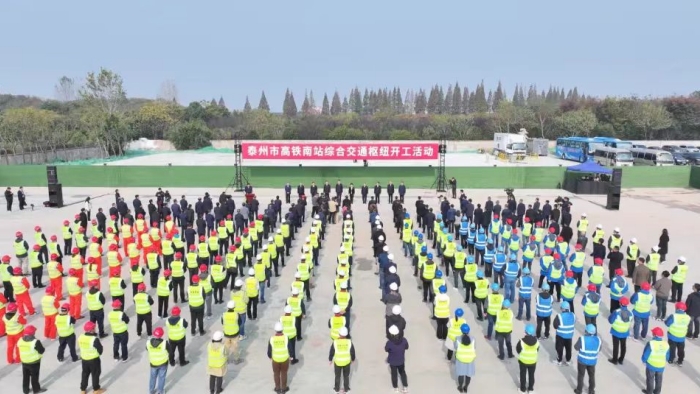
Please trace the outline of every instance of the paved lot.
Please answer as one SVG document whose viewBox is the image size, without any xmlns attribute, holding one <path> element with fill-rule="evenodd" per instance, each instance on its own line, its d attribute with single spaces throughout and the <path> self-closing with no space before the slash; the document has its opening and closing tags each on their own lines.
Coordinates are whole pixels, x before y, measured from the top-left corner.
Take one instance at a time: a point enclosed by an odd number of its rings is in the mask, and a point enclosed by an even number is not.
<svg viewBox="0 0 700 394">
<path fill-rule="evenodd" d="M 686 255 L 690 269 L 685 292 L 690 291 L 691 283 L 700 282 L 700 271 L 696 263 L 700 258 L 696 233 L 700 215 L 700 192 L 682 189 L 628 190 L 623 194 L 620 212 L 605 211 L 605 197 L 572 197 L 574 220 L 583 212 L 587 212 L 592 227 L 601 222 L 609 235 L 613 227 L 620 227 L 625 240 L 636 236 L 644 254 L 656 244 L 662 228 L 668 228 L 671 236 L 669 261 L 675 261 L 679 255 Z M 379 299 L 378 279 L 373 273 L 373 261 L 369 241 L 366 207 L 356 204 L 356 245 L 353 290 L 354 306 L 351 332 L 357 351 L 357 361 L 352 370 L 351 385 L 355 393 L 390 393 L 391 388 L 384 350 L 384 308 Z M 330 226 L 315 280 L 316 285 L 304 324 L 305 340 L 296 346 L 302 362 L 290 368 L 291 393 L 327 393 L 332 391 L 333 375 L 327 361 L 330 342 L 327 321 L 331 315 L 334 262 L 340 240 L 340 225 Z M 398 235 L 389 230 L 389 244 L 398 261 L 402 285 L 404 315 L 408 322 L 407 337 L 411 346 L 407 356 L 407 371 L 411 392 L 426 394 L 437 387 L 455 393 L 451 366 L 444 361 L 444 347 L 435 337 L 429 309 L 422 303 L 410 270 L 410 263 L 401 257 Z M 229 367 L 225 392 L 272 392 L 273 387 L 270 363 L 265 353 L 274 322 L 280 317 L 293 277 L 293 267 L 287 266 L 273 282 L 266 304 L 259 310 L 259 320 L 247 324 L 249 339 L 243 343 L 245 363 Z M 453 309 L 463 306 L 477 344 L 477 376 L 472 380 L 471 392 L 498 391 L 515 392 L 518 371 L 517 360 L 499 361 L 496 357 L 495 342 L 487 343 L 483 336 L 486 326 L 475 320 L 473 307 L 462 304 L 463 296 L 450 288 Z M 35 225 L 42 225 L 47 235 L 59 234 L 62 220 L 71 218 L 80 209 L 81 203 L 59 209 L 37 208 L 44 199 L 45 189 L 27 189 L 30 201 L 38 206 L 34 212 L 1 212 L 0 251 L 11 254 L 13 235 L 18 230 L 30 236 Z M 604 361 L 611 353 L 610 326 L 602 316 L 598 321 L 604 344 L 597 371 L 598 393 L 638 393 L 643 384 L 644 371 L 640 360 L 643 344 L 630 341 L 625 366 L 615 367 Z M 130 363 L 116 364 L 111 357 L 112 338 L 103 339 L 106 349 L 103 359 L 103 384 L 111 393 L 133 389 L 139 392 L 146 391 L 149 372 L 144 340 L 137 340 L 132 336 L 130 342 Z M 168 372 L 167 393 L 207 392 L 206 359 L 206 337 L 188 338 L 187 355 L 192 362 L 189 366 L 171 368 Z M 54 393 L 78 392 L 80 364 L 56 362 L 57 342 L 43 341 L 47 349 L 42 365 L 41 383 Z M 550 362 L 554 354 L 554 342 L 550 340 L 543 344 L 536 376 L 537 393 L 553 394 L 572 390 L 576 377 L 575 367 L 558 367 Z M 687 357 L 683 368 L 669 367 L 666 372 L 664 390 L 697 391 L 700 384 L 700 342 L 692 341 L 687 343 Z M 82 201 L 87 195 L 94 196 L 93 207 L 109 207 L 113 199 L 112 190 L 66 188 L 63 197 L 69 203 Z M 21 372 L 17 366 L 6 366 L 3 353 L 0 363 L 0 381 L 10 394 L 20 392 Z M 515 190 L 516 197 L 532 202 L 535 196 L 552 201 L 558 194 L 551 190 Z M 413 214 L 415 197 L 422 195 L 437 209 L 437 192 L 410 190 L 407 204 Z M 505 201 L 505 192 L 497 190 L 479 190 L 469 195 L 476 202 L 484 202 L 487 196 Z M 137 192 L 145 200 L 153 196 L 155 189 L 123 189 L 122 193 L 129 201 Z M 204 189 L 170 189 L 174 197 L 185 193 L 191 201 L 204 193 Z M 262 202 L 280 194 L 282 190 L 256 190 Z M 390 206 L 384 202 L 380 206 L 380 214 L 390 222 Z M 210 333 L 221 327 L 217 319 L 204 321 Z M 514 342 L 523 332 L 523 323 L 515 321 Z M 35 316 L 29 319 L 42 332 L 43 318 Z M 31 294 L 36 307 L 43 292 L 35 289 Z M 299 249 L 297 240 L 291 262 L 297 263 Z M 673 263 L 668 262 L 661 267 L 671 270 Z M 604 289 L 603 299 L 607 302 L 609 296 Z M 578 333 L 582 332 L 583 324 L 577 324 Z M 0 348 L 5 349 L 4 339 L 0 339 Z M 578 319 L 582 321 L 581 310 L 577 308 Z M 302 232 L 308 232 L 308 221 Z M 607 318 L 607 307 L 601 313 Z M 207 190 L 216 195 L 219 190 Z M 215 313 L 223 312 L 219 305 Z"/>
</svg>

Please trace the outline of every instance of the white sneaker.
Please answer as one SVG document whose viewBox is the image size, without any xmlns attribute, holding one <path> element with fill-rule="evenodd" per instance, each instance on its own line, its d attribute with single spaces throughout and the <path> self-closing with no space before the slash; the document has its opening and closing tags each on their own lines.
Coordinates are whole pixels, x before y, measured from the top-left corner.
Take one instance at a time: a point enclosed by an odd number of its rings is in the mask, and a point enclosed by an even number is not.
<svg viewBox="0 0 700 394">
<path fill-rule="evenodd" d="M 523 391 L 519 389 L 517 389 L 518 391 L 518 393 L 523 394 L 527 394 L 527 392 L 525 391 Z"/>
<path fill-rule="evenodd" d="M 535 392 L 533 391 L 529 391 L 528 394 L 535 394 Z"/>
</svg>

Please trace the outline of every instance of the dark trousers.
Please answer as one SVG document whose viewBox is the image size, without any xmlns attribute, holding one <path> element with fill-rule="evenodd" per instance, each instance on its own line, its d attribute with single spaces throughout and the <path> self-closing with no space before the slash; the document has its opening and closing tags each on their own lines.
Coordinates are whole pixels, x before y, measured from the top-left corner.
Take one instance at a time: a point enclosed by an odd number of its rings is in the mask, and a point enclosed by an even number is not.
<svg viewBox="0 0 700 394">
<path fill-rule="evenodd" d="M 349 383 L 350 365 L 342 367 L 334 365 L 334 373 L 335 377 L 334 382 L 334 389 L 336 392 L 340 391 L 340 387 L 341 375 L 342 375 L 344 391 L 350 391 Z"/>
<path fill-rule="evenodd" d="M 100 389 L 101 362 L 100 357 L 92 360 L 82 360 L 82 368 L 80 388 L 81 391 L 85 391 L 88 386 L 88 381 L 91 376 L 92 378 L 92 387 L 94 392 Z"/>
<path fill-rule="evenodd" d="M 254 297 L 250 297 L 247 306 L 247 317 L 254 320 L 257 319 L 257 308 L 259 299 L 259 295 Z"/>
<path fill-rule="evenodd" d="M 668 362 L 673 363 L 676 357 L 676 352 L 678 356 L 677 362 L 680 364 L 684 361 L 685 355 L 685 342 L 679 342 L 668 340 L 670 355 Z"/>
<path fill-rule="evenodd" d="M 646 367 L 646 394 L 660 394 L 662 388 L 663 380 L 663 372 L 656 372 Z"/>
<path fill-rule="evenodd" d="M 576 390 L 580 393 L 583 388 L 583 380 L 587 372 L 589 377 L 588 390 L 589 393 L 594 393 L 595 389 L 595 365 L 586 365 L 580 362 L 579 361 L 577 371 L 577 386 Z"/>
<path fill-rule="evenodd" d="M 535 376 L 536 364 L 526 365 L 519 361 L 520 383 L 520 391 L 523 392 L 530 391 L 534 391 Z"/>
<path fill-rule="evenodd" d="M 169 301 L 169 296 L 158 296 L 158 316 L 161 317 L 168 317 Z"/>
<path fill-rule="evenodd" d="M 40 361 L 30 364 L 22 363 L 22 383 L 23 393 L 28 394 L 30 393 L 30 381 L 31 383 L 31 390 L 35 393 L 39 392 L 41 388 L 39 382 L 40 365 Z"/>
<path fill-rule="evenodd" d="M 219 377 L 211 375 L 210 376 L 210 391 L 211 393 L 215 393 L 217 394 L 222 392 L 223 391 L 222 387 L 223 383 L 223 377 Z"/>
<path fill-rule="evenodd" d="M 35 268 L 31 268 L 32 285 L 36 288 L 42 287 L 43 268 L 43 264 L 42 266 Z"/>
<path fill-rule="evenodd" d="M 173 277 L 172 281 L 173 285 L 173 292 L 174 302 L 178 304 L 178 294 L 181 301 L 184 302 L 187 300 L 185 296 L 185 287 L 184 285 L 185 279 L 184 275 L 183 277 Z"/>
<path fill-rule="evenodd" d="M 58 360 L 63 362 L 64 358 L 64 353 L 67 346 L 71 356 L 72 361 L 78 361 L 78 356 L 76 352 L 76 337 L 74 333 L 66 337 L 59 337 Z"/>
<path fill-rule="evenodd" d="M 113 353 L 114 359 L 118 359 L 127 360 L 128 358 L 128 342 L 129 338 L 128 331 L 117 334 L 113 334 Z M 121 358 L 120 355 L 120 349 L 121 351 Z"/>
<path fill-rule="evenodd" d="M 612 361 L 623 362 L 626 354 L 626 344 L 627 338 L 620 338 L 613 336 L 612 338 L 613 342 Z"/>
<path fill-rule="evenodd" d="M 672 282 L 671 297 L 671 302 L 679 302 L 682 300 L 683 290 L 683 285 L 682 283 Z"/>
<path fill-rule="evenodd" d="M 213 282 L 213 295 L 215 304 L 223 303 L 223 290 L 225 286 L 225 282 L 221 281 L 222 282 Z"/>
<path fill-rule="evenodd" d="M 551 317 L 543 317 L 537 316 L 536 335 L 540 339 L 542 326 L 544 325 L 544 336 L 548 338 L 550 333 Z"/>
<path fill-rule="evenodd" d="M 15 302 L 12 284 L 8 281 L 4 282 L 3 281 L 3 286 L 4 290 L 3 293 L 8 302 Z"/>
<path fill-rule="evenodd" d="M 194 308 L 190 307 L 191 319 L 191 335 L 195 335 L 197 331 L 197 327 L 199 327 L 199 334 L 204 334 L 205 333 L 203 325 L 204 313 L 204 305 Z"/>
<path fill-rule="evenodd" d="M 302 326 L 301 321 L 302 323 L 302 319 L 301 315 L 296 317 L 295 318 L 295 325 L 297 333 L 297 336 L 298 340 L 303 340 L 302 331 Z"/>
<path fill-rule="evenodd" d="M 152 335 L 152 313 L 151 312 L 144 314 L 136 314 L 137 320 L 136 328 L 137 330 L 137 336 L 141 336 L 143 324 L 145 323 L 146 327 L 146 332 L 149 337 Z"/>
<path fill-rule="evenodd" d="M 571 360 L 572 344 L 572 338 L 567 339 L 560 337 L 558 334 L 555 339 L 555 347 L 557 354 L 557 361 L 562 363 L 563 359 L 564 351 L 566 352 L 566 357 L 565 361 L 568 362 Z"/>
<path fill-rule="evenodd" d="M 96 311 L 89 311 L 89 318 L 90 322 L 95 323 L 97 324 L 98 330 L 99 335 L 101 336 L 105 335 L 104 326 L 104 311 L 102 310 L 98 310 Z"/>
<path fill-rule="evenodd" d="M 405 365 L 401 365 L 395 366 L 391 365 L 390 367 L 392 387 L 396 389 L 398 386 L 398 376 L 402 377 L 401 378 L 401 382 L 403 387 L 408 387 L 407 376 L 405 370 Z"/>
<path fill-rule="evenodd" d="M 697 339 L 700 333 L 700 316 L 691 316 L 691 320 L 688 327 L 687 337 L 695 338 Z"/>
<path fill-rule="evenodd" d="M 226 276 L 225 281 L 224 279 L 223 286 L 226 287 L 230 282 L 230 290 L 233 291 L 234 286 L 238 273 L 237 268 L 233 268 L 227 269 Z"/>
<path fill-rule="evenodd" d="M 72 238 L 70 239 L 64 239 L 64 254 L 65 256 L 69 256 L 71 255 L 72 247 Z"/>
<path fill-rule="evenodd" d="M 169 341 L 170 345 L 169 350 L 169 361 L 171 365 L 175 365 L 175 353 L 177 349 L 179 357 L 179 361 L 180 365 L 184 365 L 186 361 L 185 355 L 186 337 L 182 339 L 177 341 Z"/>
</svg>

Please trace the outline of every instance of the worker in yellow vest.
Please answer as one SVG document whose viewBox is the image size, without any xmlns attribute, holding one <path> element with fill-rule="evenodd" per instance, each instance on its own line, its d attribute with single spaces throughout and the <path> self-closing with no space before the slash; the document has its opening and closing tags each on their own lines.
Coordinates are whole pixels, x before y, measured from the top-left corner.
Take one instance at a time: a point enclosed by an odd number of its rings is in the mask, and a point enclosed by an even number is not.
<svg viewBox="0 0 700 394">
<path fill-rule="evenodd" d="M 205 317 L 208 321 L 212 316 L 212 292 L 213 294 L 212 280 L 206 265 L 200 265 L 199 281 L 199 285 L 203 288 L 204 292 L 205 310 Z"/>
<path fill-rule="evenodd" d="M 661 256 L 658 252 L 660 247 L 656 246 L 653 246 L 650 254 L 646 258 L 646 263 L 647 267 L 651 272 L 651 283 L 652 287 L 656 282 L 658 268 L 661 261 Z"/>
<path fill-rule="evenodd" d="M 453 344 L 455 355 L 455 375 L 457 376 L 458 388 L 457 386 L 458 391 L 466 393 L 473 377 L 475 372 L 474 362 L 476 357 L 475 343 L 474 339 L 470 336 L 470 328 L 468 324 L 465 323 L 459 328 L 461 333 L 456 339 Z"/>
<path fill-rule="evenodd" d="M 158 298 L 158 318 L 168 318 L 169 301 L 170 295 L 173 288 L 173 284 L 171 278 L 171 271 L 167 269 L 163 271 L 163 276 L 158 279 L 156 286 L 156 294 Z"/>
<path fill-rule="evenodd" d="M 78 248 L 80 256 L 84 259 L 86 258 L 88 243 L 89 240 L 86 233 L 86 229 L 82 227 L 78 227 L 78 233 L 75 238 L 76 242 L 76 247 Z"/>
<path fill-rule="evenodd" d="M 686 280 L 688 269 L 686 265 L 686 259 L 683 255 L 678 258 L 678 265 L 672 269 L 671 274 L 672 285 L 671 298 L 668 302 L 681 302 L 683 293 L 683 286 Z"/>
<path fill-rule="evenodd" d="M 334 305 L 332 309 L 333 316 L 329 319 L 328 324 L 329 329 L 330 327 L 330 336 L 332 340 L 336 340 L 339 336 L 340 328 L 344 327 L 348 328 L 348 322 L 344 315 L 344 313 L 338 305 Z"/>
<path fill-rule="evenodd" d="M 137 317 L 136 330 L 137 328 L 137 336 L 141 337 L 143 324 L 145 323 L 146 327 L 146 333 L 149 338 L 152 334 L 152 306 L 154 302 L 151 296 L 146 293 L 146 285 L 142 282 L 138 287 L 138 293 L 134 297 L 135 310 Z"/>
<path fill-rule="evenodd" d="M 89 289 L 86 295 L 87 304 L 89 312 L 89 320 L 97 325 L 100 338 L 105 338 L 107 335 L 104 330 L 104 306 L 106 303 L 106 299 L 98 287 L 99 285 L 99 280 L 92 280 L 88 283 Z"/>
<path fill-rule="evenodd" d="M 296 287 L 292 287 L 291 296 L 287 298 L 286 302 L 286 306 L 291 306 L 292 314 L 295 318 L 296 337 L 299 341 L 303 340 L 302 332 L 302 328 L 301 321 L 305 318 L 306 310 L 303 298 L 300 289 Z"/>
<path fill-rule="evenodd" d="M 640 256 L 640 252 L 639 248 L 637 244 L 637 238 L 631 238 L 625 254 L 626 261 L 628 274 L 631 277 L 635 268 L 636 263 Z"/>
<path fill-rule="evenodd" d="M 221 331 L 217 331 L 212 335 L 212 340 L 208 345 L 207 349 L 208 357 L 208 361 L 207 372 L 210 377 L 210 392 L 215 393 L 221 393 L 223 390 L 223 378 L 226 374 L 227 370 L 228 353 L 227 355 L 226 347 L 223 342 L 223 334 Z"/>
<path fill-rule="evenodd" d="M 8 255 L 4 255 L 0 262 L 0 277 L 2 281 L 4 290 L 3 294 L 6 299 L 5 302 L 15 302 L 12 286 L 11 279 L 13 275 L 13 268 L 11 264 L 11 257 Z"/>
<path fill-rule="evenodd" d="M 110 324 L 113 335 L 114 344 L 113 345 L 113 355 L 115 360 L 125 362 L 128 360 L 128 342 L 129 338 L 128 331 L 128 325 L 130 321 L 129 317 L 123 311 L 123 306 L 122 302 L 118 300 L 114 300 L 112 303 L 113 310 L 108 314 L 108 320 Z M 120 349 L 121 351 L 121 357 L 120 354 Z"/>
<path fill-rule="evenodd" d="M 102 270 L 102 258 L 103 250 L 98 238 L 93 236 L 91 239 L 91 242 L 89 246 L 89 258 L 92 258 L 97 267 L 97 271 L 101 276 Z"/>
<path fill-rule="evenodd" d="M 69 255 L 72 248 L 73 235 L 73 231 L 68 220 L 64 220 L 61 231 L 64 243 L 63 254 Z"/>
<path fill-rule="evenodd" d="M 44 335 L 46 339 L 56 340 L 57 332 L 55 322 L 58 312 L 59 302 L 54 295 L 55 291 L 50 284 L 46 289 L 46 294 L 42 298 L 41 303 L 42 309 L 42 313 L 44 316 Z"/>
<path fill-rule="evenodd" d="M 224 304 L 223 296 L 223 292 L 225 285 L 226 271 L 222 263 L 222 257 L 223 256 L 219 255 L 214 258 L 214 263 L 211 267 L 211 278 L 213 290 L 214 304 Z"/>
<path fill-rule="evenodd" d="M 653 338 L 645 346 L 642 356 L 642 361 L 646 367 L 646 389 L 642 391 L 647 394 L 661 393 L 662 389 L 663 375 L 665 368 L 670 357 L 670 346 L 667 342 L 663 340 L 664 332 L 660 327 L 656 327 L 651 330 Z"/>
<path fill-rule="evenodd" d="M 339 331 L 339 338 L 333 341 L 329 354 L 329 361 L 334 367 L 335 380 L 334 389 L 336 393 L 340 391 L 341 376 L 342 378 L 343 392 L 349 392 L 350 388 L 349 384 L 350 366 L 354 362 L 356 358 L 354 345 L 348 335 L 348 331 L 346 327 L 342 327 Z"/>
<path fill-rule="evenodd" d="M 20 314 L 24 316 L 26 312 L 30 315 L 35 315 L 35 310 L 32 300 L 29 293 L 30 284 L 27 278 L 22 276 L 22 269 L 16 266 L 13 270 L 13 275 L 10 279 L 17 307 Z"/>
<path fill-rule="evenodd" d="M 351 314 L 352 302 L 353 304 L 351 292 L 349 292 L 348 285 L 347 281 L 341 283 L 339 289 L 337 289 L 333 299 L 333 304 L 339 306 L 344 313 L 345 316 L 350 316 Z M 389 285 L 390 289 L 389 298 L 385 298 L 385 302 L 388 306 L 390 303 L 390 297 L 394 292 L 400 296 L 398 293 L 398 286 L 395 282 Z"/>
<path fill-rule="evenodd" d="M 450 324 L 447 335 L 447 339 L 445 342 L 445 347 L 447 348 L 447 352 L 446 356 L 448 361 L 452 360 L 455 348 L 454 344 L 457 339 L 462 335 L 461 329 L 463 324 L 467 324 L 466 320 L 463 316 L 465 311 L 461 308 L 457 308 L 454 313 L 454 317 L 450 320 Z"/>
<path fill-rule="evenodd" d="M 238 263 L 238 247 L 235 245 L 231 245 L 227 254 L 226 255 L 224 264 L 225 272 L 225 277 L 223 283 L 224 289 L 230 283 L 230 288 L 232 292 L 234 284 L 238 275 L 239 270 Z M 242 254 L 242 250 L 240 253 Z"/>
<path fill-rule="evenodd" d="M 239 315 L 235 310 L 235 301 L 232 300 L 227 302 L 227 310 L 222 314 L 221 321 L 223 327 L 224 341 L 227 351 L 227 355 L 232 356 L 234 364 L 238 364 L 242 361 L 240 358 L 239 344 L 240 330 L 239 320 L 240 321 Z"/>
<path fill-rule="evenodd" d="M 56 235 L 52 235 L 47 245 L 49 256 L 50 259 L 51 254 L 56 254 L 59 261 L 62 261 L 63 257 L 63 253 L 62 249 L 58 243 L 58 238 Z"/>
<path fill-rule="evenodd" d="M 78 338 L 78 347 L 80 351 L 80 356 L 82 360 L 82 368 L 80 388 L 81 394 L 85 394 L 88 384 L 88 379 L 92 377 L 92 386 L 94 394 L 103 394 L 106 390 L 102 389 L 100 385 L 101 365 L 101 356 L 103 352 L 103 347 L 99 339 L 95 333 L 95 324 L 89 321 L 84 324 L 84 329 L 85 333 Z"/>
<path fill-rule="evenodd" d="M 177 349 L 179 356 L 179 362 L 180 366 L 184 366 L 190 363 L 185 357 L 186 335 L 188 323 L 181 315 L 181 309 L 175 305 L 171 311 L 171 316 L 166 320 L 167 335 L 169 346 L 169 361 L 171 366 L 175 366 L 175 352 Z"/>
<path fill-rule="evenodd" d="M 205 263 L 207 266 L 212 265 L 214 258 L 219 255 L 219 244 L 217 232 L 214 230 L 210 232 L 210 235 L 207 241 L 209 253 L 209 260 Z"/>
<path fill-rule="evenodd" d="M 17 346 L 18 343 L 21 338 L 24 326 L 27 322 L 23 315 L 18 310 L 17 303 L 9 303 L 6 308 L 6 312 L 2 319 L 6 330 L 7 340 L 7 364 L 12 364 L 20 362 L 19 350 Z"/>
<path fill-rule="evenodd" d="M 502 302 L 501 310 L 498 312 L 494 326 L 495 335 L 498 342 L 499 352 L 498 358 L 501 360 L 505 360 L 504 343 L 508 354 L 508 358 L 512 358 L 514 357 L 512 349 L 511 338 L 513 327 L 513 313 L 510 309 L 511 303 L 507 299 Z"/>
<path fill-rule="evenodd" d="M 123 305 L 125 301 L 124 298 L 124 292 L 127 287 L 125 281 L 121 278 L 119 269 L 111 269 L 110 274 L 109 282 L 110 296 L 112 301 L 116 300 L 120 300 Z"/>
<path fill-rule="evenodd" d="M 518 357 L 520 372 L 520 393 L 534 392 L 534 376 L 538 359 L 538 352 L 540 345 L 535 335 L 536 333 L 535 327 L 531 324 L 527 324 L 525 327 L 525 336 L 516 344 L 516 351 L 519 355 Z"/>
<path fill-rule="evenodd" d="M 289 347 L 289 341 L 288 337 L 284 332 L 284 328 L 281 322 L 277 322 L 274 327 L 275 333 L 271 338 L 268 345 L 267 352 L 268 357 L 272 360 L 273 378 L 275 386 L 275 391 L 277 394 L 286 393 L 289 389 L 287 379 L 290 358 Z"/>
<path fill-rule="evenodd" d="M 246 311 L 247 313 L 247 307 L 249 300 L 247 296 L 246 292 L 243 288 L 244 283 L 241 279 L 237 279 L 234 284 L 234 287 L 231 293 L 231 299 L 235 304 L 235 312 L 237 312 L 239 317 L 239 327 L 240 331 L 239 338 L 241 341 L 246 339 L 245 332 L 245 325 L 247 318 Z"/>
<path fill-rule="evenodd" d="M 163 339 L 164 331 L 162 327 L 156 327 L 153 333 L 153 337 L 148 340 L 146 347 L 148 353 L 150 366 L 151 368 L 149 386 L 149 393 L 165 393 L 165 384 L 169 359 L 169 344 Z"/>
<path fill-rule="evenodd" d="M 145 249 L 144 252 L 146 260 L 146 264 L 149 271 L 150 277 L 150 284 L 151 288 L 156 288 L 159 275 L 160 275 L 161 263 L 160 257 L 157 250 L 153 247 L 147 249 Z"/>
<path fill-rule="evenodd" d="M 280 320 L 281 325 L 282 324 L 284 333 L 287 337 L 288 341 L 288 349 L 292 365 L 296 364 L 300 361 L 296 357 L 296 353 L 295 349 L 297 333 L 296 324 L 296 318 L 293 314 L 293 310 L 290 305 L 286 305 L 284 309 L 284 313 Z"/>
<path fill-rule="evenodd" d="M 59 345 L 57 354 L 58 362 L 64 362 L 64 353 L 67 346 L 70 353 L 72 361 L 75 362 L 79 360 L 76 349 L 76 339 L 74 327 L 76 322 L 74 318 L 69 315 L 70 305 L 67 303 L 63 303 L 60 308 L 57 316 L 55 320 L 55 324 L 58 336 Z"/>
<path fill-rule="evenodd" d="M 22 364 L 23 390 L 24 393 L 30 393 L 30 384 L 33 393 L 42 393 L 48 391 L 39 384 L 41 360 L 45 350 L 41 342 L 35 339 L 36 329 L 33 325 L 29 325 L 24 328 L 23 336 L 18 343 L 20 358 Z"/>
<path fill-rule="evenodd" d="M 139 262 L 132 262 L 131 265 L 130 274 L 132 286 L 132 293 L 134 298 L 138 292 L 138 288 L 142 283 L 145 287 L 144 278 L 146 270 L 137 263 Z"/>
<path fill-rule="evenodd" d="M 198 275 L 195 275 L 192 279 L 192 283 L 188 289 L 188 302 L 190 310 L 192 323 L 191 328 L 191 333 L 193 337 L 196 336 L 197 328 L 199 328 L 199 335 L 205 335 L 205 331 L 203 326 L 204 314 L 205 292 L 203 286 L 200 285 L 200 280 Z"/>
<path fill-rule="evenodd" d="M 175 303 L 178 303 L 178 295 L 182 303 L 187 302 L 187 299 L 185 295 L 185 264 L 182 260 L 182 254 L 178 251 L 175 255 L 175 259 L 171 264 L 172 286 L 172 290 Z M 190 262 L 188 257 L 187 268 L 190 272 L 190 279 L 198 273 L 195 265 L 194 273 L 190 267 Z M 196 266 L 196 258 L 193 258 L 193 261 Z M 196 245 L 192 245 L 193 248 Z"/>
<path fill-rule="evenodd" d="M 439 289 L 439 293 L 435 296 L 433 313 L 437 324 L 436 335 L 439 340 L 445 340 L 447 337 L 447 333 L 448 329 L 447 326 L 450 316 L 450 299 L 447 294 L 447 287 L 443 284 Z"/>
<path fill-rule="evenodd" d="M 28 255 L 29 267 L 31 271 L 32 287 L 36 288 L 40 288 L 44 287 L 42 282 L 44 261 L 41 252 L 41 245 L 35 244 L 32 248 Z"/>
<path fill-rule="evenodd" d="M 166 232 L 165 237 L 162 241 L 161 246 L 161 251 L 163 258 L 163 269 L 170 269 L 170 265 L 174 258 L 175 251 L 174 246 L 172 234 Z"/>
<path fill-rule="evenodd" d="M 259 300 L 260 288 L 259 281 L 256 275 L 256 271 L 253 267 L 248 270 L 248 276 L 245 280 L 246 293 L 248 297 L 249 301 L 248 305 L 247 312 L 248 319 L 255 320 L 257 319 L 257 308 Z"/>
</svg>

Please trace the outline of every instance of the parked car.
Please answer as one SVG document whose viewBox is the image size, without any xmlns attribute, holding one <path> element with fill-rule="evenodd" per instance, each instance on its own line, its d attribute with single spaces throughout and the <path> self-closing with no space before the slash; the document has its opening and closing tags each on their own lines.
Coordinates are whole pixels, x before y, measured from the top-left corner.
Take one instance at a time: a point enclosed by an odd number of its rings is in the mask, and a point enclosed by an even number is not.
<svg viewBox="0 0 700 394">
<path fill-rule="evenodd" d="M 700 152 L 687 152 L 683 154 L 683 156 L 688 162 L 688 164 L 693 165 L 700 165 Z"/>
<path fill-rule="evenodd" d="M 665 145 L 660 148 L 663 150 L 665 150 L 672 153 L 685 153 L 686 151 L 685 149 L 678 146 L 672 145 Z"/>
<path fill-rule="evenodd" d="M 688 164 L 688 160 L 680 153 L 672 153 L 675 165 L 686 165 Z"/>
<path fill-rule="evenodd" d="M 638 144 L 633 144 L 632 147 L 634 148 L 643 149 L 647 149 L 647 146 L 646 145 Z M 649 149 L 651 149 L 650 147 Z"/>
</svg>

